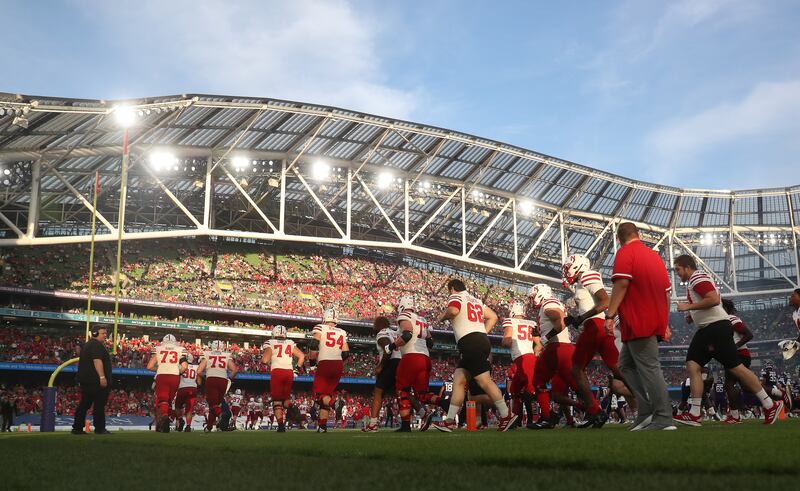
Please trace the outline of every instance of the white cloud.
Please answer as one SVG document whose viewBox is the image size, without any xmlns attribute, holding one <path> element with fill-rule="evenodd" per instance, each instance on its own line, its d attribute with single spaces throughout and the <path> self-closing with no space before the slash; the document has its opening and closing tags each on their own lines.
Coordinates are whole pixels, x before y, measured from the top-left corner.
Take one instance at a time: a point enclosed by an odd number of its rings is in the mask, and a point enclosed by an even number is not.
<svg viewBox="0 0 800 491">
<path fill-rule="evenodd" d="M 144 0 L 127 4 L 90 0 L 81 3 L 87 16 L 95 17 L 115 36 L 124 37 L 132 48 L 127 54 L 133 61 L 132 72 L 141 74 L 143 70 L 163 71 L 164 75 L 186 79 L 184 91 L 199 91 L 238 95 L 272 97 L 327 104 L 401 118 L 408 118 L 417 106 L 418 91 L 395 88 L 386 79 L 378 45 L 378 20 L 367 16 L 344 0 L 313 2 L 308 0 L 278 1 L 176 1 Z"/>
<path fill-rule="evenodd" d="M 661 155 L 678 154 L 692 156 L 710 148 L 735 141 L 744 137 L 781 134 L 800 129 L 800 83 L 800 79 L 783 82 L 767 82 L 759 84 L 740 101 L 724 103 L 700 112 L 689 117 L 671 122 L 654 131 L 648 136 L 647 141 L 656 153 Z"/>
<path fill-rule="evenodd" d="M 671 121 L 651 132 L 645 139 L 645 153 L 649 156 L 651 177 L 673 181 L 676 171 L 696 164 L 701 158 L 710 154 L 727 154 L 735 157 L 736 153 L 748 151 L 748 141 L 761 138 L 769 139 L 776 145 L 794 139 L 800 130 L 800 79 L 780 82 L 764 82 L 757 85 L 741 100 L 719 104 L 684 118 Z M 729 167 L 727 181 L 736 180 L 736 168 Z M 762 180 L 766 178 L 772 181 L 771 176 L 761 175 Z M 748 172 L 761 170 L 748 168 Z M 742 181 L 742 185 L 754 184 Z"/>
</svg>

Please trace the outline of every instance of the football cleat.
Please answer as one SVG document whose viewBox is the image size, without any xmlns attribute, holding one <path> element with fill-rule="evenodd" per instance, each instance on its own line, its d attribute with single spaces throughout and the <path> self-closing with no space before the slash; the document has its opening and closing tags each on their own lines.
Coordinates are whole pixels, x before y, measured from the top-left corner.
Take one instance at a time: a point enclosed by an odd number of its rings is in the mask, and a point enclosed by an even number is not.
<svg viewBox="0 0 800 491">
<path fill-rule="evenodd" d="M 427 431 L 430 428 L 434 414 L 434 411 L 429 410 L 423 417 L 421 420 L 420 425 L 420 431 L 423 432 Z"/>
<path fill-rule="evenodd" d="M 286 428 L 285 423 L 279 423 L 278 425 L 277 432 L 286 432 Z"/>
<path fill-rule="evenodd" d="M 703 424 L 701 423 L 702 417 L 700 416 L 694 416 L 688 411 L 684 411 L 673 417 L 673 421 L 690 426 L 699 427 Z"/>
<path fill-rule="evenodd" d="M 326 433 L 328 432 L 327 427 L 318 427 L 317 429 L 317 433 Z"/>
<path fill-rule="evenodd" d="M 780 413 L 784 406 L 783 401 L 776 401 L 770 409 L 764 409 L 764 414 L 765 418 L 764 425 L 771 425 L 777 420 Z"/>
<path fill-rule="evenodd" d="M 377 424 L 368 424 L 363 427 L 361 431 L 364 433 L 375 433 L 379 432 Z"/>
<path fill-rule="evenodd" d="M 453 421 L 444 420 L 439 422 L 433 423 L 433 427 L 439 431 L 444 432 L 452 432 L 458 428 L 458 424 Z"/>
<path fill-rule="evenodd" d="M 183 432 L 191 432 L 192 430 L 191 426 L 187 425 L 183 430 Z"/>
<path fill-rule="evenodd" d="M 506 432 L 514 423 L 517 420 L 518 416 L 509 412 L 508 416 L 505 418 L 500 418 L 498 422 L 498 432 Z"/>
<path fill-rule="evenodd" d="M 555 425 L 552 421 L 544 418 L 540 418 L 537 422 L 531 422 L 526 425 L 526 429 L 537 430 L 550 429 L 554 429 Z"/>
<path fill-rule="evenodd" d="M 178 432 L 182 432 L 184 428 L 185 422 L 183 419 L 184 418 L 180 418 L 176 426 L 176 431 Z"/>
<path fill-rule="evenodd" d="M 742 423 L 741 418 L 734 417 L 730 414 L 727 414 L 725 418 L 722 421 L 723 424 L 738 424 Z"/>
</svg>

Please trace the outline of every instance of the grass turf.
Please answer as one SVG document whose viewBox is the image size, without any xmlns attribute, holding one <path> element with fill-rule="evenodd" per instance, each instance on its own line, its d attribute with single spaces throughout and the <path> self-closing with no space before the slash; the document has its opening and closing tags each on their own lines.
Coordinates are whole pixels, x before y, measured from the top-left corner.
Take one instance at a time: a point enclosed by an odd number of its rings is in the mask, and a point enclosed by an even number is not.
<svg viewBox="0 0 800 491">
<path fill-rule="evenodd" d="M 1 489 L 183 489 L 200 486 L 205 489 L 222 489 L 255 486 L 259 489 L 404 489 L 588 489 L 590 485 L 619 490 L 685 489 L 724 490 L 751 488 L 774 489 L 795 487 L 800 470 L 800 420 L 785 420 L 767 428 L 755 421 L 733 427 L 707 423 L 701 428 L 682 427 L 672 432 L 629 432 L 613 424 L 601 430 L 556 430 L 536 432 L 522 429 L 504 434 L 490 432 L 441 434 L 432 429 L 427 433 L 397 434 L 387 431 L 376 434 L 337 430 L 321 435 L 306 431 L 292 431 L 284 434 L 262 431 L 255 432 L 159 434 L 148 432 L 118 432 L 108 436 L 56 434 L 3 434 L 0 438 L 0 451 L 10 459 L 0 483 Z"/>
</svg>

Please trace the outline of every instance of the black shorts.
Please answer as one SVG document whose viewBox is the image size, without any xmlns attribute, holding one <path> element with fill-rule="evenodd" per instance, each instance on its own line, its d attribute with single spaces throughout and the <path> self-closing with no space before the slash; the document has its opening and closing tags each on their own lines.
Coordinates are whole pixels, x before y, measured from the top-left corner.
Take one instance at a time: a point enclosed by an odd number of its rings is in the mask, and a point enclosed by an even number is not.
<svg viewBox="0 0 800 491">
<path fill-rule="evenodd" d="M 725 319 L 710 324 L 697 330 L 692 339 L 687 354 L 687 361 L 693 361 L 704 367 L 712 358 L 718 361 L 726 369 L 734 368 L 742 363 L 738 350 L 733 340 L 733 327 L 730 321 Z"/>
<path fill-rule="evenodd" d="M 474 378 L 468 382 L 469 395 L 475 397 L 473 396 L 485 395 L 485 391 L 481 388 L 475 380 Z"/>
<path fill-rule="evenodd" d="M 739 353 L 739 357 L 741 362 L 746 368 L 750 368 L 752 359 L 750 356 L 745 356 Z"/>
<path fill-rule="evenodd" d="M 392 359 L 390 358 L 386 363 L 380 373 L 376 378 L 375 387 L 381 389 L 385 392 L 393 392 L 395 389 L 395 383 L 397 367 L 399 366 L 400 359 L 396 358 Z"/>
<path fill-rule="evenodd" d="M 456 367 L 466 370 L 473 377 L 492 370 L 488 359 L 491 352 L 491 345 L 487 334 L 480 332 L 473 332 L 461 338 L 457 344 L 461 357 Z"/>
</svg>

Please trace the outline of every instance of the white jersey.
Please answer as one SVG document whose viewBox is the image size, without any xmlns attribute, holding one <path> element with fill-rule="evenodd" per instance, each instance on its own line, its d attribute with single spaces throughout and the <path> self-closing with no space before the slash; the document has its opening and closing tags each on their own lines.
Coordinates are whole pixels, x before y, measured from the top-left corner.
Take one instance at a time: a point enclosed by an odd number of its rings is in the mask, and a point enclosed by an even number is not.
<svg viewBox="0 0 800 491">
<path fill-rule="evenodd" d="M 179 388 L 197 388 L 197 370 L 199 366 L 198 364 L 189 364 L 187 369 L 183 373 L 180 379 Z"/>
<path fill-rule="evenodd" d="M 268 341 L 268 346 L 272 351 L 270 361 L 271 369 L 293 369 L 293 351 L 295 347 L 295 343 L 291 340 L 287 339 L 272 339 Z"/>
<path fill-rule="evenodd" d="M 792 314 L 792 318 L 796 328 L 800 331 L 800 308 L 799 308 Z"/>
<path fill-rule="evenodd" d="M 389 340 L 389 343 L 395 342 L 399 336 L 396 329 L 389 328 L 385 328 L 380 331 L 376 337 L 376 349 L 380 358 L 385 352 L 383 347 L 381 347 L 378 341 L 385 338 Z M 400 350 L 394 350 L 389 357 L 392 359 L 400 359 L 402 355 Z"/>
<path fill-rule="evenodd" d="M 255 413 L 256 409 L 256 403 L 253 401 L 247 403 L 247 409 L 249 413 Z"/>
<path fill-rule="evenodd" d="M 742 332 L 744 325 L 743 321 L 738 317 L 734 315 L 730 315 L 729 318 L 730 321 L 733 326 L 733 339 L 735 344 L 737 344 L 742 340 L 744 336 Z M 739 351 L 748 350 L 747 342 L 737 348 Z"/>
<path fill-rule="evenodd" d="M 403 356 L 410 354 L 422 354 L 426 356 L 430 356 L 426 341 L 431 335 L 429 325 L 425 319 L 412 311 L 407 310 L 398 315 L 398 324 L 402 321 L 407 321 L 411 323 L 412 329 L 412 336 L 409 342 L 400 347 L 400 351 Z M 399 336 L 403 333 L 400 327 L 398 331 Z"/>
<path fill-rule="evenodd" d="M 235 394 L 235 393 L 230 395 L 230 406 L 233 407 L 241 407 L 244 397 L 243 395 Z"/>
<path fill-rule="evenodd" d="M 319 348 L 317 361 L 336 360 L 342 360 L 342 352 L 347 341 L 347 333 L 342 329 L 335 326 L 331 326 L 324 324 L 318 324 L 313 329 L 314 334 L 320 333 Z"/>
<path fill-rule="evenodd" d="M 253 404 L 255 404 L 255 411 L 258 413 L 263 413 L 264 409 L 264 405 L 263 402 L 259 402 L 257 401 Z"/>
<path fill-rule="evenodd" d="M 448 308 L 452 306 L 458 308 L 459 312 L 451 321 L 456 342 L 466 335 L 476 332 L 486 333 L 483 317 L 483 305 L 482 301 L 471 295 L 466 291 L 461 291 L 451 295 L 448 300 Z"/>
<path fill-rule="evenodd" d="M 228 373 L 229 365 L 232 360 L 231 354 L 229 352 L 221 351 L 208 351 L 204 353 L 204 358 L 207 360 L 205 373 L 206 377 L 211 377 L 228 378 Z"/>
<path fill-rule="evenodd" d="M 596 304 L 594 297 L 596 292 L 603 289 L 602 279 L 600 273 L 595 271 L 590 270 L 583 273 L 575 285 L 574 298 L 576 304 L 578 315 L 582 315 L 594 308 Z M 592 318 L 605 319 L 605 313 L 601 312 L 591 317 Z"/>
<path fill-rule="evenodd" d="M 157 375 L 165 374 L 174 375 L 179 375 L 180 361 L 181 359 L 185 358 L 185 352 L 183 347 L 179 345 L 171 343 L 159 345 L 155 350 L 155 354 L 157 359 Z"/>
<path fill-rule="evenodd" d="M 538 327 L 535 321 L 523 319 L 512 318 L 508 318 L 503 321 L 503 329 L 510 328 L 511 330 L 510 336 L 511 340 L 511 353 L 512 361 L 523 355 L 534 353 L 534 338 L 538 332 Z"/>
<path fill-rule="evenodd" d="M 566 327 L 554 337 L 548 340 L 546 335 L 554 329 L 554 325 L 544 312 L 547 310 L 558 310 L 563 313 L 565 312 L 565 308 L 561 302 L 554 298 L 551 298 L 544 301 L 539 310 L 539 326 L 543 344 L 558 342 L 559 343 L 571 343 L 569 331 Z"/>
<path fill-rule="evenodd" d="M 693 273 L 689 279 L 687 289 L 689 302 L 696 303 L 702 300 L 704 294 L 712 290 L 719 293 L 718 289 L 711 278 L 703 271 L 698 270 Z M 706 309 L 689 311 L 696 328 L 701 328 L 718 321 L 724 320 L 728 320 L 728 316 L 721 304 Z"/>
</svg>

